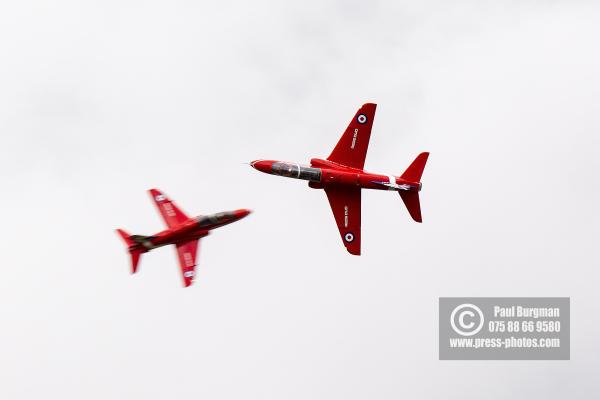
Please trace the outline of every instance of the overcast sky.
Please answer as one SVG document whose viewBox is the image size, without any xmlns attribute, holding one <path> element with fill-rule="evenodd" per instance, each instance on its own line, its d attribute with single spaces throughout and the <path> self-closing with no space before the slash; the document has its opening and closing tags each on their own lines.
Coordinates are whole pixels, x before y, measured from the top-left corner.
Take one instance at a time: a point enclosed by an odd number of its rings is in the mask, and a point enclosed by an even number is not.
<svg viewBox="0 0 600 400">
<path fill-rule="evenodd" d="M 600 316 L 598 283 L 600 104 L 600 6 L 590 1 L 415 1 L 189 2 L 191 1 L 5 1 L 0 7 L 0 179 L 3 215 L 0 239 L 0 398 L 5 399 L 520 399 L 598 398 Z M 571 361 L 438 361 L 438 296 L 478 296 L 570 296 L 572 300 Z M 366 170 L 399 175 L 420 151 L 431 151 L 421 194 L 424 224 L 413 223 L 396 194 L 377 190 L 363 193 L 362 257 L 349 256 L 343 247 L 325 196 L 302 182 L 264 175 L 241 163 L 261 158 L 303 162 L 327 156 L 358 107 L 365 102 L 378 103 Z M 113 230 L 119 226 L 137 234 L 151 234 L 164 228 L 145 190 L 160 187 L 191 215 L 241 208 L 254 209 L 250 217 L 216 231 L 201 242 L 196 284 L 183 290 L 174 249 L 162 248 L 144 256 L 138 274 L 131 277 L 126 249 Z"/>
</svg>

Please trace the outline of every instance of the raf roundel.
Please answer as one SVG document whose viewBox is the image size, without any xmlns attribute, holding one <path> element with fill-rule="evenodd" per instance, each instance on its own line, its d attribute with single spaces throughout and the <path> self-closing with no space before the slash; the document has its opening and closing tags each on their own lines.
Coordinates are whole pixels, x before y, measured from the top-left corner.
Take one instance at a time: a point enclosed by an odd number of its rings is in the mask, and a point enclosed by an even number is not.
<svg viewBox="0 0 600 400">
<path fill-rule="evenodd" d="M 349 243 L 353 241 L 354 239 L 354 237 L 353 233 L 349 232 L 344 235 L 344 240 Z"/>
<path fill-rule="evenodd" d="M 366 115 L 364 114 L 359 114 L 357 117 L 357 122 L 360 124 L 365 124 L 367 121 L 368 120 Z"/>
</svg>

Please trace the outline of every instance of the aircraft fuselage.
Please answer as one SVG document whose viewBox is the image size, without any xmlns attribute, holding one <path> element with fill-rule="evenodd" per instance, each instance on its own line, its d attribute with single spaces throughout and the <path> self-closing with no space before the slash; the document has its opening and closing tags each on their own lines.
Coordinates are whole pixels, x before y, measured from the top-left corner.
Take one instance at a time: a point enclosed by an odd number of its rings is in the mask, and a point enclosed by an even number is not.
<svg viewBox="0 0 600 400">
<path fill-rule="evenodd" d="M 365 189 L 403 191 L 421 191 L 421 183 L 407 181 L 397 176 L 371 173 L 358 169 L 348 167 L 329 161 L 315 158 L 311 160 L 311 167 L 294 163 L 271 160 L 257 160 L 250 163 L 252 167 L 264 173 L 309 181 L 310 188 L 322 189 L 327 186 L 334 185 L 350 186 Z"/>
<path fill-rule="evenodd" d="M 250 210 L 244 209 L 194 217 L 173 228 L 167 229 L 150 236 L 144 237 L 138 236 L 139 240 L 135 247 L 148 251 L 162 246 L 183 243 L 201 238 L 207 236 L 212 230 L 237 221 L 245 217 L 250 214 Z"/>
</svg>

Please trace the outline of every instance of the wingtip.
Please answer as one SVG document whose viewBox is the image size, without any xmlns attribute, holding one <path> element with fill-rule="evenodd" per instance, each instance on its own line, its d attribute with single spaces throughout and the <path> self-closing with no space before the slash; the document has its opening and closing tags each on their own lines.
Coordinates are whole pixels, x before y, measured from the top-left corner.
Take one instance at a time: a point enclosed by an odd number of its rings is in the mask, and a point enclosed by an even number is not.
<svg viewBox="0 0 600 400">
<path fill-rule="evenodd" d="M 361 254 L 361 253 L 360 249 L 356 250 L 353 250 L 347 247 L 346 248 L 349 254 L 356 256 L 360 256 Z"/>
<path fill-rule="evenodd" d="M 421 212 L 420 207 L 420 205 L 418 210 L 409 209 L 409 213 L 411 217 L 414 221 L 418 223 L 422 223 L 423 221 Z"/>
</svg>

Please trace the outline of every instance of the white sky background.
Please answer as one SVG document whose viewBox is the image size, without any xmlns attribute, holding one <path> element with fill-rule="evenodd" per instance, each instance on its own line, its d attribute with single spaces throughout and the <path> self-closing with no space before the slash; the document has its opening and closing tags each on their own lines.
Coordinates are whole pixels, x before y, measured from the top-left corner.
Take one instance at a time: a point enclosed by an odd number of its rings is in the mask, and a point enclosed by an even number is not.
<svg viewBox="0 0 600 400">
<path fill-rule="evenodd" d="M 0 5 L 0 185 L 4 214 L 0 238 L 0 399 L 366 399 L 597 398 L 600 319 L 598 283 L 600 104 L 599 5 L 592 2 L 288 2 L 68 2 L 20 1 Z M 437 361 L 438 296 L 572 296 L 571 361 Z M 241 163 L 262 157 L 305 162 L 312 157 L 326 157 L 358 107 L 367 101 L 379 103 L 366 169 L 399 175 L 420 151 L 431 151 L 421 194 L 424 224 L 413 223 L 396 193 L 366 191 L 363 195 L 363 257 L 353 257 L 345 252 L 324 194 L 307 188 L 306 183 L 264 175 Z M 144 235 L 164 228 L 145 190 L 160 187 L 191 215 L 245 207 L 256 210 L 250 217 L 214 232 L 201 243 L 197 282 L 183 290 L 174 250 L 165 247 L 143 257 L 139 274 L 131 277 L 125 247 L 113 231 L 117 226 Z"/>
</svg>

